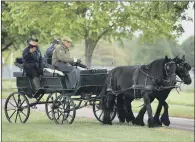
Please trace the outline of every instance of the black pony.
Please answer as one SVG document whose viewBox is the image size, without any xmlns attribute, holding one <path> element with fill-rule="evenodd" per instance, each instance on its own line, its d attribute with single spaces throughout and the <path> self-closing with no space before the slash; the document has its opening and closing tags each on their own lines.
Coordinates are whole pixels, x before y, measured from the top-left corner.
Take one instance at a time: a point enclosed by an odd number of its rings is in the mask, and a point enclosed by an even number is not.
<svg viewBox="0 0 195 142">
<path fill-rule="evenodd" d="M 155 98 L 159 101 L 159 102 L 154 118 L 155 123 L 161 126 L 162 126 L 162 123 L 167 126 L 171 125 L 170 124 L 170 122 L 168 112 L 168 105 L 165 101 L 169 94 L 172 89 L 170 88 L 171 89 L 161 90 L 163 91 L 154 92 L 154 95 L 152 95 L 151 94 L 150 99 L 151 104 Z M 177 57 L 173 59 L 176 64 L 177 68 L 176 69 L 176 73 L 182 81 L 183 83 L 188 85 L 191 84 L 191 78 L 189 74 L 189 72 L 191 69 L 191 68 L 190 64 L 185 61 L 185 54 L 181 59 Z M 133 118 L 130 119 L 134 120 L 135 119 L 135 121 L 132 122 L 138 125 L 144 126 L 143 118 L 146 111 L 146 107 L 145 106 L 139 111 L 138 116 L 137 115 L 136 120 L 133 115 Z M 160 113 L 163 105 L 164 107 L 164 111 L 162 115 L 160 121 L 159 119 Z M 130 115 L 131 114 L 126 114 L 126 116 Z M 127 105 L 129 104 L 124 104 Z M 127 118 L 128 120 L 128 117 Z"/>
<path fill-rule="evenodd" d="M 131 121 L 134 116 L 132 111 L 130 111 L 131 109 L 131 102 L 135 99 L 139 98 L 143 98 L 146 109 L 148 113 L 148 126 L 151 127 L 155 127 L 156 125 L 154 122 L 152 114 L 152 109 L 150 103 L 150 99 L 149 97 L 154 94 L 153 93 L 154 91 L 162 89 L 162 87 L 168 84 L 175 84 L 176 82 L 176 65 L 174 61 L 166 56 L 164 58 L 156 60 L 151 63 L 147 65 L 135 66 L 123 66 L 117 67 L 110 71 L 105 85 L 102 90 L 100 94 L 101 96 L 101 101 L 102 109 L 104 113 L 103 120 L 103 124 L 112 124 L 110 120 L 110 113 L 112 112 L 115 102 L 116 96 L 117 98 L 117 107 L 119 114 L 125 114 L 120 112 L 121 110 L 123 111 L 124 109 L 120 109 L 121 107 L 119 102 L 118 104 L 118 101 L 123 100 L 127 101 L 130 105 L 130 108 L 126 108 L 125 111 L 128 112 L 129 116 L 127 118 L 128 121 Z M 119 120 L 122 120 L 123 116 L 119 115 Z"/>
</svg>

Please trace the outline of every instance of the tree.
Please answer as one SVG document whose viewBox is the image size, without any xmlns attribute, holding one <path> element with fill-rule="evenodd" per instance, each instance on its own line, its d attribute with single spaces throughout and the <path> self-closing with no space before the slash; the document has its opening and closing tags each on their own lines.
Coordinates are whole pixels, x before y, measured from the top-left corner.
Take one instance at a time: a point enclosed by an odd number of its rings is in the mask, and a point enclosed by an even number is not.
<svg viewBox="0 0 195 142">
<path fill-rule="evenodd" d="M 149 63 L 156 59 L 165 57 L 165 55 L 168 55 L 168 57 L 173 57 L 173 55 L 170 46 L 169 42 L 168 42 L 164 39 L 156 39 L 156 41 L 155 43 L 145 42 L 144 44 L 140 42 L 139 38 L 135 39 L 129 43 L 130 48 L 130 52 L 132 52 L 130 58 L 131 62 L 130 63 L 131 65 L 142 64 L 142 63 L 145 64 Z"/>
<path fill-rule="evenodd" d="M 166 55 L 168 55 L 168 57 L 173 58 L 177 56 L 183 57 L 182 56 L 185 54 L 182 48 L 179 44 L 177 44 L 176 40 L 171 40 L 166 38 L 156 39 L 154 40 L 157 42 L 153 43 L 149 42 L 141 43 L 139 38 L 134 38 L 134 39 L 130 41 L 131 40 L 124 39 L 124 47 L 128 50 L 125 52 L 132 55 L 130 56 L 129 57 L 128 64 L 131 65 L 139 64 L 144 63 L 148 63 L 158 58 L 162 58 Z"/>
<path fill-rule="evenodd" d="M 142 31 L 141 37 L 145 40 L 150 40 L 156 37 L 160 38 L 165 36 L 169 38 L 174 38 L 180 35 L 183 31 L 182 26 L 176 22 L 181 18 L 188 20 L 185 14 L 183 14 L 184 10 L 188 8 L 189 2 L 101 2 L 97 1 L 91 2 L 82 2 L 76 1 L 78 2 L 7 2 L 10 11 L 3 11 L 2 18 L 4 24 L 11 35 L 17 35 L 17 40 L 21 40 L 23 37 L 35 34 L 43 42 L 48 42 L 55 36 L 62 36 L 65 34 L 72 37 L 74 39 L 85 39 L 85 60 L 87 65 L 90 66 L 93 52 L 98 42 L 101 38 L 111 41 L 112 39 L 122 41 L 121 38 L 127 38 L 131 39 L 136 31 Z M 33 34 L 32 31 L 36 31 Z"/>
<path fill-rule="evenodd" d="M 185 56 L 186 60 L 189 62 L 192 67 L 194 67 L 194 56 L 195 58 L 194 53 L 194 36 L 191 36 L 185 40 L 181 45 L 182 50 L 183 49 Z"/>
</svg>

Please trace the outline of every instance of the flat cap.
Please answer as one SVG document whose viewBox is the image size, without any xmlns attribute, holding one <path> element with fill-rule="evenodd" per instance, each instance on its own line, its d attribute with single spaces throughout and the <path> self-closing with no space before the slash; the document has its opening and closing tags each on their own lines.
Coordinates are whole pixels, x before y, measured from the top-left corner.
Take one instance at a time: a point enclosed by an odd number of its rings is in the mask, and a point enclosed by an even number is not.
<svg viewBox="0 0 195 142">
<path fill-rule="evenodd" d="M 67 37 L 63 37 L 62 40 L 63 41 L 67 41 L 72 42 L 71 38 L 70 38 L 66 36 Z"/>
</svg>

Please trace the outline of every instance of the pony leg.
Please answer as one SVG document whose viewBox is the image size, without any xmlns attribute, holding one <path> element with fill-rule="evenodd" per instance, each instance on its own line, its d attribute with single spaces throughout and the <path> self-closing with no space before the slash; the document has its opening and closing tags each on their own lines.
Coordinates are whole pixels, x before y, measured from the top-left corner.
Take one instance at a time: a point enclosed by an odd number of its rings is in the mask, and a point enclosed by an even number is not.
<svg viewBox="0 0 195 142">
<path fill-rule="evenodd" d="M 146 111 L 146 106 L 144 105 L 139 112 L 135 120 L 135 124 L 137 125 L 144 126 L 145 125 L 144 122 L 144 115 Z M 150 98 L 150 103 L 152 103 L 153 102 L 155 98 L 151 97 L 153 98 Z"/>
<path fill-rule="evenodd" d="M 164 104 L 164 112 L 162 116 L 161 117 L 161 121 L 165 126 L 169 126 L 170 124 L 169 116 L 168 111 L 168 105 L 165 100 L 163 104 Z"/>
<path fill-rule="evenodd" d="M 124 108 L 126 116 L 126 122 L 129 123 L 130 121 L 134 122 L 135 120 L 134 114 L 133 113 L 131 104 L 132 100 L 131 101 L 128 97 L 124 97 Z"/>
<path fill-rule="evenodd" d="M 152 108 L 150 102 L 149 96 L 148 95 L 152 93 L 150 92 L 145 92 L 143 95 L 144 104 L 145 104 L 147 112 L 148 112 L 148 127 L 155 127 L 155 125 L 152 114 Z"/>
<path fill-rule="evenodd" d="M 161 126 L 162 126 L 162 124 L 160 120 L 159 119 L 160 113 L 162 109 L 162 104 L 163 103 L 159 102 L 156 112 L 154 118 L 155 123 Z"/>
<path fill-rule="evenodd" d="M 102 105 L 103 107 L 103 114 L 104 112 L 103 120 L 103 124 L 108 124 L 112 125 L 110 114 L 112 113 L 114 107 L 115 101 L 115 96 L 111 93 L 109 93 L 109 95 L 108 93 L 104 99 L 104 101 Z"/>
<path fill-rule="evenodd" d="M 144 119 L 144 115 L 146 111 L 146 106 L 144 105 L 139 112 L 135 120 L 134 124 L 138 125 L 143 126 L 145 125 L 143 119 Z"/>
<path fill-rule="evenodd" d="M 124 100 L 122 96 L 123 95 L 119 95 L 118 97 L 117 95 L 117 110 L 118 118 L 120 123 L 124 123 L 125 121 L 125 115 L 124 104 Z"/>
</svg>

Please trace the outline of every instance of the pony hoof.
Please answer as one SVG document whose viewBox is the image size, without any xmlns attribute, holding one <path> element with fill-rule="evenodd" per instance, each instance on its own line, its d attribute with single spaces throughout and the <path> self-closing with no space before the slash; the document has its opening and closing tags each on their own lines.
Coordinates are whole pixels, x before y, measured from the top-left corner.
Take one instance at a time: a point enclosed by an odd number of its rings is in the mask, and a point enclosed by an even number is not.
<svg viewBox="0 0 195 142">
<path fill-rule="evenodd" d="M 169 126 L 170 124 L 170 120 L 169 119 L 165 119 L 162 115 L 161 120 L 161 121 L 165 126 Z"/>
<path fill-rule="evenodd" d="M 159 118 L 155 118 L 154 116 L 154 123 L 160 126 L 162 126 L 162 123 Z"/>
<path fill-rule="evenodd" d="M 170 121 L 168 120 L 163 120 L 162 118 L 161 122 L 166 126 L 169 126 L 170 125 Z"/>
<path fill-rule="evenodd" d="M 162 126 L 155 124 L 151 124 L 147 126 L 150 128 L 161 127 L 162 127 Z"/>
<path fill-rule="evenodd" d="M 148 119 L 148 127 L 150 128 L 159 127 L 159 125 L 157 123 L 156 125 L 153 119 Z"/>
<path fill-rule="evenodd" d="M 144 121 L 138 118 L 136 118 L 133 122 L 133 124 L 141 126 L 145 126 L 144 122 L 142 122 Z"/>
</svg>

